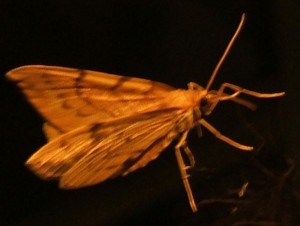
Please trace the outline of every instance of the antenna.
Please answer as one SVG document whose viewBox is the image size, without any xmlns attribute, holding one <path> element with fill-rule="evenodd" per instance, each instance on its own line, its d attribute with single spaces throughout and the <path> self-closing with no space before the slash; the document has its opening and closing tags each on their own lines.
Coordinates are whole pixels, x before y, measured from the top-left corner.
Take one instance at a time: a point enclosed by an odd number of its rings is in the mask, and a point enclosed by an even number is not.
<svg viewBox="0 0 300 226">
<path fill-rule="evenodd" d="M 219 61 L 214 70 L 206 87 L 207 92 L 210 88 L 216 76 L 219 71 L 219 70 L 228 54 L 234 43 L 242 28 L 245 22 L 246 18 L 246 14 L 244 12 L 241 17 L 241 20 L 239 25 L 236 31 L 230 41 L 222 56 Z"/>
</svg>

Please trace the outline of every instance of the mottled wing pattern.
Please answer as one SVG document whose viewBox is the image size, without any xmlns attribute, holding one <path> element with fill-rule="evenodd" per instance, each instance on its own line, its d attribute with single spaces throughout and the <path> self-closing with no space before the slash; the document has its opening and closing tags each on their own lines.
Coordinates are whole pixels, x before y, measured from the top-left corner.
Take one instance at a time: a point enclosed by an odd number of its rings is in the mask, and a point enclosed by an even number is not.
<svg viewBox="0 0 300 226">
<path fill-rule="evenodd" d="M 178 134 L 178 124 L 182 130 L 183 125 L 187 122 L 190 112 L 176 109 L 169 109 L 167 110 L 159 110 L 138 115 L 110 122 L 98 123 L 87 125 L 67 133 L 51 141 L 34 154 L 27 162 L 27 165 L 37 174 L 44 179 L 49 179 L 54 178 L 60 180 L 60 187 L 65 188 L 76 188 L 95 184 L 119 175 L 125 175 L 145 165 L 156 158 L 170 143 Z"/>
<path fill-rule="evenodd" d="M 10 79 L 16 81 L 19 86 L 33 105 L 38 110 L 48 123 L 45 127 L 45 132 L 51 138 L 56 137 L 51 134 L 59 134 L 67 132 L 84 125 L 95 123 L 144 112 L 151 111 L 158 108 L 162 96 L 175 89 L 167 85 L 143 79 L 114 75 L 100 72 L 53 66 L 31 65 L 17 68 L 8 72 L 7 75 Z"/>
</svg>

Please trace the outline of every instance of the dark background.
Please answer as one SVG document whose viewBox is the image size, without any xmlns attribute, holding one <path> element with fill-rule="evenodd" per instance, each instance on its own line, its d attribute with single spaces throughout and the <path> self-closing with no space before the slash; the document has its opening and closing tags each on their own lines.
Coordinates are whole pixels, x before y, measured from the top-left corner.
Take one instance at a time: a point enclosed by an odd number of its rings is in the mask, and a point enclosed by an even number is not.
<svg viewBox="0 0 300 226">
<path fill-rule="evenodd" d="M 44 1 L 40 0 L 30 1 L 2 0 L 0 4 L 0 60 L 1 79 L 0 86 L 1 105 L 0 155 L 1 191 L 0 209 L 1 225 L 265 225 L 296 225 L 299 220 L 300 187 L 299 154 L 299 77 L 300 41 L 299 37 L 300 19 L 298 1 L 265 1 L 163 0 L 138 1 L 134 0 L 65 1 L 61 0 Z M 172 146 L 165 150 L 158 159 L 146 167 L 123 178 L 118 178 L 93 187 L 69 191 L 58 190 L 56 182 L 41 181 L 24 167 L 25 160 L 46 142 L 41 129 L 43 121 L 29 104 L 16 86 L 5 78 L 4 74 L 9 70 L 22 65 L 33 64 L 56 65 L 88 69 L 161 81 L 179 88 L 185 88 L 188 82 L 193 81 L 205 86 L 213 69 L 235 30 L 244 11 L 248 14 L 247 22 L 212 87 L 217 89 L 222 82 L 230 82 L 246 88 L 264 92 L 286 91 L 287 95 L 282 99 L 254 100 L 260 107 L 254 112 L 232 103 L 220 104 L 208 120 L 225 134 L 238 141 L 256 147 L 253 153 L 247 153 L 237 150 L 218 140 L 206 131 L 200 140 L 194 132 L 190 134 L 189 145 L 196 157 L 197 165 L 192 172 L 191 183 L 200 210 L 195 214 L 191 212 L 181 180 Z M 239 197 L 237 193 L 247 181 L 249 185 L 244 196 Z"/>
</svg>

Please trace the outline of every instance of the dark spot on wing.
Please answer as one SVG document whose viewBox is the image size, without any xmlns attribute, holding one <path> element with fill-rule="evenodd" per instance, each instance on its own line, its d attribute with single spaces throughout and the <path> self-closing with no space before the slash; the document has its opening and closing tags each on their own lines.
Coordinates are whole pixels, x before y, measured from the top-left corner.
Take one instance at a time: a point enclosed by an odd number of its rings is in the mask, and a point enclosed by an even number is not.
<svg viewBox="0 0 300 226">
<path fill-rule="evenodd" d="M 81 85 L 81 81 L 83 80 L 86 75 L 86 74 L 85 70 L 79 70 L 78 73 L 79 74 L 77 78 L 75 79 L 76 87 L 77 88 L 83 88 Z"/>
<path fill-rule="evenodd" d="M 168 133 L 166 135 L 156 140 L 147 148 L 143 150 L 139 150 L 135 151 L 140 153 L 141 154 L 134 158 L 128 158 L 111 177 L 113 178 L 120 175 L 121 174 L 129 170 L 130 168 L 131 167 L 140 160 L 156 145 L 166 138 Z M 117 166 L 113 166 L 110 168 L 114 168 Z"/>
<path fill-rule="evenodd" d="M 65 93 L 58 93 L 57 96 L 57 98 L 61 99 L 65 99 L 66 95 Z"/>
<path fill-rule="evenodd" d="M 53 80 L 49 74 L 45 73 L 44 72 L 41 76 L 45 84 L 49 84 L 48 85 L 53 83 Z"/>
<path fill-rule="evenodd" d="M 97 123 L 92 126 L 91 126 L 90 130 L 91 134 L 90 136 L 94 142 L 98 143 L 100 139 L 104 139 L 107 138 L 102 135 L 107 134 L 106 132 L 108 131 L 104 130 L 103 131 L 100 129 L 103 129 L 103 124 L 101 123 Z"/>
<path fill-rule="evenodd" d="M 91 127 L 91 133 L 94 134 L 102 127 L 102 123 L 97 123 L 92 126 Z"/>
<path fill-rule="evenodd" d="M 118 80 L 116 84 L 109 88 L 112 90 L 113 90 L 117 89 L 121 86 L 127 81 L 131 79 L 130 77 L 122 76 L 118 79 Z"/>
<path fill-rule="evenodd" d="M 48 168 L 48 171 L 51 172 L 52 172 L 52 177 L 55 178 L 62 176 L 67 170 L 69 170 L 72 165 L 65 163 L 67 162 L 62 162 L 59 164 L 56 163 L 58 162 L 48 162 L 44 164 L 43 163 L 43 167 Z"/>
<path fill-rule="evenodd" d="M 63 107 L 61 108 L 68 109 L 72 109 L 73 108 L 70 104 L 69 105 L 67 100 L 66 100 L 64 101 L 63 101 L 61 106 Z"/>
</svg>

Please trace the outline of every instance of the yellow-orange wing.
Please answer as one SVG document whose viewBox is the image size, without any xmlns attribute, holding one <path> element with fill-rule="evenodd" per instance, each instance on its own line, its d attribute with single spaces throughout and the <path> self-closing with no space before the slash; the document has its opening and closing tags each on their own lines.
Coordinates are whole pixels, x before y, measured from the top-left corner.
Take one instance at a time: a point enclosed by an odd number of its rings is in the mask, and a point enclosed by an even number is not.
<svg viewBox="0 0 300 226">
<path fill-rule="evenodd" d="M 37 65 L 30 65 L 17 68 L 12 70 L 7 73 L 7 77 L 17 83 L 24 93 L 30 102 L 47 121 L 44 128 L 47 136 L 53 137 L 72 130 L 81 126 L 109 120 L 155 110 L 158 108 L 159 101 L 168 92 L 175 89 L 165 84 L 148 80 L 136 78 L 114 75 L 106 73 L 62 67 Z"/>
<path fill-rule="evenodd" d="M 168 109 L 145 113 L 126 118 L 108 122 L 86 125 L 66 133 L 49 142 L 29 158 L 26 165 L 36 173 L 40 177 L 44 179 L 58 179 L 61 188 L 69 189 L 92 185 L 120 175 L 125 175 L 139 168 L 143 167 L 158 156 L 171 142 L 180 132 L 178 128 L 183 126 L 190 115 L 188 111 L 177 109 Z"/>
</svg>

